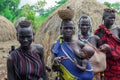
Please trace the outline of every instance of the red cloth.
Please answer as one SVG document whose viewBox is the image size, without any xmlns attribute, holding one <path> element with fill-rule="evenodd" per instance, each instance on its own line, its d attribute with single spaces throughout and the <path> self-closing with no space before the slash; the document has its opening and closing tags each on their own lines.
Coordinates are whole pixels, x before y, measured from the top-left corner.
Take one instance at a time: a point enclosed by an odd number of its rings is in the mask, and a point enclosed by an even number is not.
<svg viewBox="0 0 120 80">
<path fill-rule="evenodd" d="M 111 47 L 111 52 L 107 54 L 106 55 L 107 59 L 106 57 L 107 61 L 107 67 L 105 71 L 105 75 L 104 80 L 120 80 L 120 40 L 113 35 L 104 25 L 100 25 L 98 29 L 96 30 L 94 34 L 96 34 L 100 31 L 104 32 L 101 34 L 105 34 L 101 36 L 101 41 L 102 39 L 103 44 L 106 43 Z"/>
</svg>

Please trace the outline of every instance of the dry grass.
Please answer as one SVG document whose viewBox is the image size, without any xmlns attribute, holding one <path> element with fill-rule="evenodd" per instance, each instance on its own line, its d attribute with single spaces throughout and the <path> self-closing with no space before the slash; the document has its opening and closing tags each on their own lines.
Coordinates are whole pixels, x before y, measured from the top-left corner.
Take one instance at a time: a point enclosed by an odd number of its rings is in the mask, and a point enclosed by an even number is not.
<svg viewBox="0 0 120 80">
<path fill-rule="evenodd" d="M 14 25 L 8 20 L 2 16 L 0 16 L 0 42 L 3 42 L 15 39 L 16 37 L 16 31 Z"/>
</svg>

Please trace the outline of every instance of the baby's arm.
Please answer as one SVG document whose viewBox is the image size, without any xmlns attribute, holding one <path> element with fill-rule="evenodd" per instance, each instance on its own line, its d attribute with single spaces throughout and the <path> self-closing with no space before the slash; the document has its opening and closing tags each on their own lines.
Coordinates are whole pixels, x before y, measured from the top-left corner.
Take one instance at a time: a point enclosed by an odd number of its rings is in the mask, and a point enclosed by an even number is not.
<svg viewBox="0 0 120 80">
<path fill-rule="evenodd" d="M 83 71 L 87 70 L 86 69 L 87 61 L 89 60 L 86 59 L 82 60 L 82 66 L 81 66 L 78 64 L 76 59 L 74 57 L 74 63 L 76 67 Z"/>
</svg>

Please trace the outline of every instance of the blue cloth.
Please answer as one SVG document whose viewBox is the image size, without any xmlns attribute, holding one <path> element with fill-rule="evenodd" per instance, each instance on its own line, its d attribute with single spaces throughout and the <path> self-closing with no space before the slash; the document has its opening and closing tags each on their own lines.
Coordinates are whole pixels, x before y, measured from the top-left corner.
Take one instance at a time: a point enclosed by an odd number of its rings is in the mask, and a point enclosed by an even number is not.
<svg viewBox="0 0 120 80">
<path fill-rule="evenodd" d="M 70 73 L 76 77 L 77 77 L 78 80 L 92 80 L 94 75 L 94 72 L 92 71 L 82 71 L 78 69 L 70 59 L 66 59 L 68 60 L 63 60 L 61 63 Z M 56 55 L 58 56 L 56 57 L 65 56 L 67 57 L 65 53 L 63 52 L 62 48 L 66 51 L 64 52 L 68 52 L 66 53 L 73 58 L 75 57 L 75 55 L 73 51 L 69 45 L 65 42 L 64 41 L 61 45 L 59 39 L 54 45 L 53 50 L 52 48 L 52 52 Z M 91 63 L 88 61 L 88 63 L 86 69 L 89 69 L 87 70 L 92 69 Z M 79 65 L 82 65 L 82 62 L 79 61 L 79 63 L 78 61 Z"/>
</svg>

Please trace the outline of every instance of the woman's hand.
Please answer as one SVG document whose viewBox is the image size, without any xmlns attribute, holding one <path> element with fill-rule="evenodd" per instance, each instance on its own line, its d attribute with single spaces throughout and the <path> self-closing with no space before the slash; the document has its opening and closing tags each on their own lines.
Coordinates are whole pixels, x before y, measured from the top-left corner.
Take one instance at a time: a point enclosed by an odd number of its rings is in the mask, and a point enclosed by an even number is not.
<svg viewBox="0 0 120 80">
<path fill-rule="evenodd" d="M 68 57 L 62 56 L 60 57 L 58 57 L 54 58 L 54 62 L 57 63 L 59 63 L 64 60 L 69 59 Z"/>
<path fill-rule="evenodd" d="M 60 66 L 61 61 L 68 59 L 70 58 L 63 56 L 59 57 L 55 57 L 53 62 L 52 67 L 53 71 L 58 71 Z"/>
</svg>

